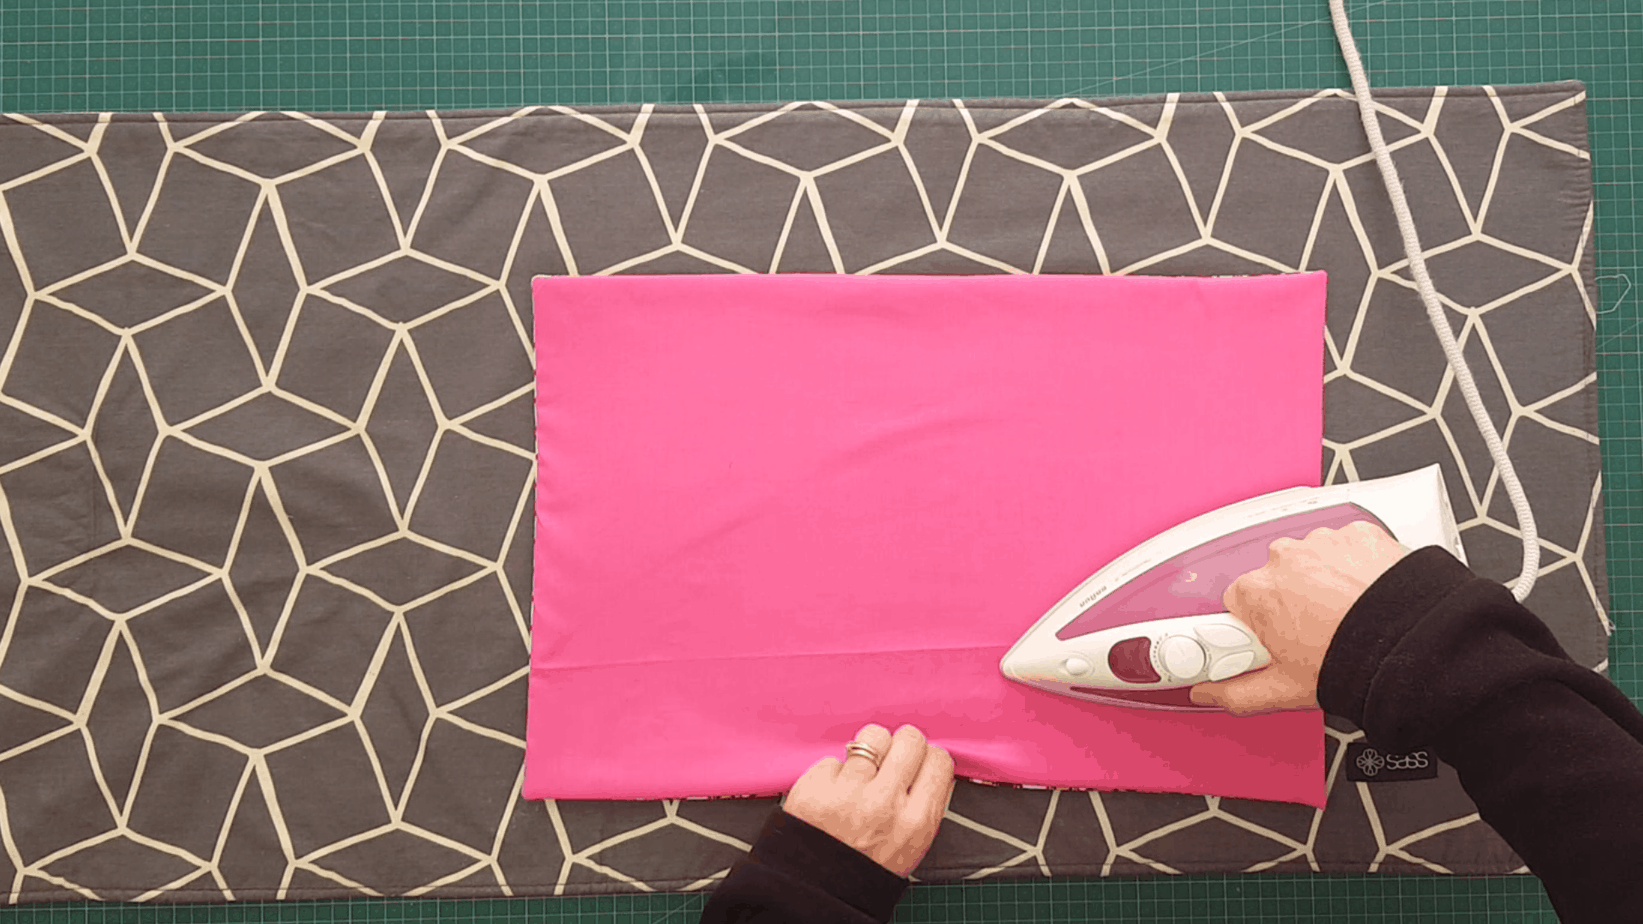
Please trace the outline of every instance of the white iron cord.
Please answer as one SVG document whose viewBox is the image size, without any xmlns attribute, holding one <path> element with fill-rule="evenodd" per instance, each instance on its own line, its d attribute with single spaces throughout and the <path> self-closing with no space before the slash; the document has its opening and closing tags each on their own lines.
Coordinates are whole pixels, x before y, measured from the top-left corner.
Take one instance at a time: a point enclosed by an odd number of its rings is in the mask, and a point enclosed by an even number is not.
<svg viewBox="0 0 1643 924">
<path fill-rule="evenodd" d="M 1519 524 L 1523 549 L 1522 571 L 1513 584 L 1513 595 L 1520 604 L 1529 596 L 1538 575 L 1540 550 L 1533 515 L 1510 460 L 1480 398 L 1468 366 L 1458 346 L 1430 278 L 1401 182 L 1380 129 L 1365 71 L 1352 36 L 1343 0 L 1329 0 L 1333 26 L 1349 73 L 1363 125 L 1393 207 L 1413 278 L 1466 402 L 1496 464 Z"/>
</svg>

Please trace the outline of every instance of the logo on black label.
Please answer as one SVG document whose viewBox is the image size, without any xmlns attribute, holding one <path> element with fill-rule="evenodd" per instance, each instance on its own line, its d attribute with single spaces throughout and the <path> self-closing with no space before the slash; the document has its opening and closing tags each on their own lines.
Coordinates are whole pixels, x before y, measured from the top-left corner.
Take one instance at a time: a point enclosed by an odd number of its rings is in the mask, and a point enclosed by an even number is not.
<svg viewBox="0 0 1643 924">
<path fill-rule="evenodd" d="M 1428 750 L 1424 749 L 1403 753 L 1392 753 L 1377 748 L 1363 741 L 1348 744 L 1346 759 L 1347 779 L 1354 782 L 1389 782 L 1437 778 L 1437 760 Z"/>
</svg>

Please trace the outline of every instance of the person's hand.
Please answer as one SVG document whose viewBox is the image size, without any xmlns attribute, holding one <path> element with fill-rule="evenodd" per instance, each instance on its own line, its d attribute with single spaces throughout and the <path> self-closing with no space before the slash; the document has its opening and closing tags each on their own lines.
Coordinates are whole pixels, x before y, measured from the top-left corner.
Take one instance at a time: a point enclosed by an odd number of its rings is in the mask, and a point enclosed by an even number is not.
<svg viewBox="0 0 1643 924">
<path fill-rule="evenodd" d="M 884 757 L 879 769 L 865 756 L 824 757 L 806 771 L 787 794 L 782 808 L 788 813 L 828 833 L 898 875 L 905 877 L 915 869 L 932 844 L 949 802 L 954 784 L 954 763 L 946 750 L 928 743 L 919 728 L 903 724 L 893 736 L 881 725 L 867 724 L 854 738 Z"/>
<path fill-rule="evenodd" d="M 1317 528 L 1301 541 L 1282 537 L 1271 544 L 1267 564 L 1236 579 L 1223 594 L 1223 604 L 1232 615 L 1252 628 L 1272 657 L 1267 667 L 1220 682 L 1195 684 L 1190 695 L 1195 703 L 1217 705 L 1239 716 L 1279 710 L 1317 708 L 1317 677 L 1336 630 L 1359 595 L 1409 551 L 1381 528 L 1365 521 L 1356 521 L 1339 530 Z"/>
</svg>

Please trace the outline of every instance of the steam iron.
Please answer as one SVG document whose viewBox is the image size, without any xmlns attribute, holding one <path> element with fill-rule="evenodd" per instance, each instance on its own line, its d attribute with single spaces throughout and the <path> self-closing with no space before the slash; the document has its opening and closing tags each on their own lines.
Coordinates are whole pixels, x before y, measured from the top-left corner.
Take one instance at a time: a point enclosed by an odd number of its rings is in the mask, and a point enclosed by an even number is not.
<svg viewBox="0 0 1643 924">
<path fill-rule="evenodd" d="M 1223 609 L 1223 594 L 1236 578 L 1267 563 L 1270 543 L 1282 537 L 1301 539 L 1318 528 L 1338 529 L 1361 519 L 1378 524 L 1409 550 L 1439 544 L 1465 563 L 1466 559 L 1439 464 L 1394 476 L 1322 487 L 1301 486 L 1268 493 L 1207 512 L 1157 535 L 1110 562 L 1063 597 L 1004 655 L 999 668 L 1007 678 L 1044 691 L 1096 703 L 1137 708 L 1201 712 L 1220 708 L 1192 703 L 1189 689 L 1199 682 L 1224 680 L 1268 665 L 1270 656 L 1250 628 Z"/>
<path fill-rule="evenodd" d="M 1266 666 L 1271 658 L 1249 627 L 1222 609 L 1224 592 L 1236 578 L 1265 564 L 1271 542 L 1282 537 L 1301 539 L 1317 528 L 1339 528 L 1361 519 L 1378 524 L 1408 549 L 1439 545 L 1467 564 L 1439 464 L 1398 475 L 1325 487 L 1304 486 L 1277 491 L 1219 508 L 1171 528 L 1112 561 L 1062 598 L 1004 655 L 999 668 L 1007 678 L 1054 694 L 1110 705 L 1191 712 L 1219 709 L 1192 703 L 1189 688 L 1200 682 L 1224 680 Z M 1424 256 L 1345 13 L 1344 0 L 1330 0 L 1331 20 L 1350 74 L 1363 128 L 1393 206 L 1412 277 L 1463 396 L 1494 461 L 1517 518 L 1523 546 L 1523 566 L 1511 592 L 1520 604 L 1529 596 L 1538 575 L 1539 551 L 1537 527 L 1508 455 L 1489 417 L 1425 267 Z"/>
</svg>

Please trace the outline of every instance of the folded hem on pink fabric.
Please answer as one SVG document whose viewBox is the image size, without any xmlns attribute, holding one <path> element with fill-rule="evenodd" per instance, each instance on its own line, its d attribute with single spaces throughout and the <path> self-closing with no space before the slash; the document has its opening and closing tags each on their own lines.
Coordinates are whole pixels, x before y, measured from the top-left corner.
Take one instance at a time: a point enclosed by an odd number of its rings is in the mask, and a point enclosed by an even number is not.
<svg viewBox="0 0 1643 924">
<path fill-rule="evenodd" d="M 1135 544 L 1200 512 L 1275 489 L 1320 483 L 1324 273 L 1228 278 L 1015 275 L 992 277 L 769 275 L 540 277 L 534 280 L 538 458 L 532 648 L 524 793 L 528 798 L 645 799 L 782 793 L 819 757 L 837 755 L 863 724 L 915 725 L 952 754 L 960 777 L 1011 784 L 1203 794 L 1323 805 L 1326 797 L 1322 714 L 1316 710 L 1248 717 L 1151 711 L 1076 702 L 1009 682 L 997 670 L 1001 655 L 1068 589 Z"/>
</svg>

